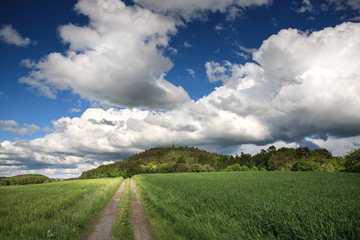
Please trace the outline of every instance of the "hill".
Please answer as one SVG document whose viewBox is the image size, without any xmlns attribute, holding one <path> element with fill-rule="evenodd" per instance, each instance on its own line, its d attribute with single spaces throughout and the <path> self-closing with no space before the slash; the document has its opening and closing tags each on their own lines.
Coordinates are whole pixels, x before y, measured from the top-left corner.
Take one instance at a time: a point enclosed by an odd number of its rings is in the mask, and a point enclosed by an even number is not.
<svg viewBox="0 0 360 240">
<path fill-rule="evenodd" d="M 343 171 L 353 171 L 346 167 L 347 156 L 343 157 L 334 157 L 328 150 L 324 149 L 309 150 L 307 147 L 297 148 L 283 148 L 277 149 L 273 146 L 270 147 L 253 156 L 249 154 L 242 153 L 238 156 L 234 156 L 212 153 L 192 147 L 176 147 L 159 147 L 150 149 L 137 154 L 129 158 L 112 164 L 99 166 L 98 168 L 83 172 L 80 178 L 86 179 L 91 178 L 116 177 L 130 177 L 136 174 L 145 173 L 162 173 L 185 172 L 235 171 L 246 171 L 250 170 L 273 171 L 326 171 L 330 172 Z"/>
<path fill-rule="evenodd" d="M 215 153 L 211 153 L 197 148 L 184 146 L 186 147 L 159 147 L 150 149 L 137 154 L 127 159 L 106 165 L 102 165 L 97 168 L 82 173 L 80 177 L 85 179 L 90 178 L 113 177 L 117 177 L 121 176 L 125 178 L 132 176 L 139 173 L 145 173 L 160 172 L 164 173 L 177 172 L 187 172 L 192 165 L 197 164 L 203 164 L 210 170 L 212 170 L 208 164 L 214 160 L 220 159 L 223 155 Z"/>
</svg>

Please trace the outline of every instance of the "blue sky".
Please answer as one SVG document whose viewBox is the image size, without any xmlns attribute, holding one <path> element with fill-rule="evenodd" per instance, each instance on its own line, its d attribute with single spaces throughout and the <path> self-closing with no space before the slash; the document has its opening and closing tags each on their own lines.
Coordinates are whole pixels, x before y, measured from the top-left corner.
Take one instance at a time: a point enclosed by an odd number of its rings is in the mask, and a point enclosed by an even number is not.
<svg viewBox="0 0 360 240">
<path fill-rule="evenodd" d="M 360 101 L 360 2 L 355 0 L 291 1 L 271 0 L 212 0 L 186 1 L 135 0 L 123 2 L 116 0 L 47 1 L 3 0 L 0 4 L 0 175 L 7 176 L 28 173 L 40 173 L 54 177 L 71 177 L 80 175 L 82 171 L 124 158 L 151 147 L 167 145 L 194 145 L 210 151 L 232 154 L 247 152 L 254 154 L 271 145 L 294 147 L 303 146 L 327 148 L 335 155 L 343 155 L 360 146 L 360 113 L 358 105 Z"/>
</svg>

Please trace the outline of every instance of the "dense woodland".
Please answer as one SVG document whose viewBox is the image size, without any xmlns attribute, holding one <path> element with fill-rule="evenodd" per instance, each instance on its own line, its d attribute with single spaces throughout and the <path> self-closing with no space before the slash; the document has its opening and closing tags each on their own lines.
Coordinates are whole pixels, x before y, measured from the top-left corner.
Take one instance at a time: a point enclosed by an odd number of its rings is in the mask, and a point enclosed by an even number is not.
<svg viewBox="0 0 360 240">
<path fill-rule="evenodd" d="M 91 178 L 116 177 L 130 177 L 136 174 L 145 173 L 165 173 L 198 172 L 231 171 L 315 171 L 338 172 L 360 172 L 360 149 L 355 150 L 344 157 L 334 157 L 327 149 L 321 149 L 311 150 L 307 147 L 297 148 L 283 148 L 277 149 L 273 146 L 270 147 L 253 156 L 243 153 L 239 155 L 235 156 L 212 153 L 192 147 L 160 147 L 147 150 L 124 160 L 116 162 L 112 164 L 99 166 L 98 168 L 83 172 L 80 178 L 86 179 Z"/>
<path fill-rule="evenodd" d="M 54 181 L 54 180 L 46 176 L 38 174 L 29 174 L 25 175 L 19 175 L 11 177 L 1 177 L 0 180 L 0 186 L 17 185 L 36 184 Z"/>
</svg>

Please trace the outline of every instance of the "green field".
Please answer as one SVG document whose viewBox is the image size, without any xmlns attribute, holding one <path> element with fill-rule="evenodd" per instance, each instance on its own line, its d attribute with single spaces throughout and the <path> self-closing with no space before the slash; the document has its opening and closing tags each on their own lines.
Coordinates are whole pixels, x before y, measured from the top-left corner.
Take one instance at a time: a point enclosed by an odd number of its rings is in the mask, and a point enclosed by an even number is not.
<svg viewBox="0 0 360 240">
<path fill-rule="evenodd" d="M 146 207 L 155 231 L 161 239 L 360 239 L 360 174 L 308 172 L 233 172 L 229 173 L 196 173 L 137 175 L 133 177 Z"/>
<path fill-rule="evenodd" d="M 118 178 L 114 179 L 107 179 L 85 180 L 68 181 L 49 183 L 37 185 L 13 186 L 0 187 L 0 239 L 73 239 L 86 227 L 88 223 L 106 204 L 111 199 L 121 183 L 121 179 Z"/>
</svg>

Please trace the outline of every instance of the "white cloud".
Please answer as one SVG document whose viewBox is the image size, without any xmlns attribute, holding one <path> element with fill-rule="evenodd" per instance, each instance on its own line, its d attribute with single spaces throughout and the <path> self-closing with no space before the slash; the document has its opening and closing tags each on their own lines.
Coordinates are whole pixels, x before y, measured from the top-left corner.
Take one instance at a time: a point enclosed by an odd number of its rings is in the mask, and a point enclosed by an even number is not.
<svg viewBox="0 0 360 240">
<path fill-rule="evenodd" d="M 21 128 L 8 127 L 4 127 L 1 129 L 2 131 L 11 132 L 20 135 L 32 134 L 41 129 L 37 126 L 33 124 L 28 125 L 26 124 L 25 123 L 25 127 Z"/>
<path fill-rule="evenodd" d="M 283 30 L 264 41 L 260 49 L 253 54 L 253 59 L 259 64 L 249 63 L 243 66 L 227 62 L 223 65 L 212 62 L 207 63 L 207 71 L 210 81 L 220 80 L 226 84 L 208 96 L 213 98 L 212 103 L 218 106 L 240 114 L 256 116 L 271 130 L 273 138 L 291 141 L 309 136 L 325 137 L 329 135 L 342 137 L 347 136 L 355 136 L 360 134 L 360 115 L 356 105 L 360 100 L 360 76 L 358 72 L 360 61 L 358 57 L 360 53 L 359 43 L 360 24 L 350 23 L 344 23 L 334 28 L 327 28 L 321 31 L 310 33 L 304 33 L 294 29 Z"/>
<path fill-rule="evenodd" d="M 225 82 L 230 76 L 229 77 L 230 72 L 229 70 L 229 66 L 231 66 L 231 63 L 227 61 L 222 65 L 219 63 L 211 61 L 212 62 L 208 62 L 205 64 L 206 72 L 207 76 L 210 82 L 214 82 L 221 81 Z"/>
<path fill-rule="evenodd" d="M 195 71 L 192 69 L 186 69 L 186 70 L 192 77 L 193 78 L 195 79 L 196 77 Z"/>
<path fill-rule="evenodd" d="M 5 120 L 7 121 L 0 120 L 0 127 L 2 127 L 1 130 L 2 131 L 10 132 L 21 135 L 32 134 L 40 130 L 41 129 L 37 126 L 33 124 L 24 124 L 24 126 L 23 128 L 19 128 L 19 124 L 16 121 L 12 120 Z"/>
<path fill-rule="evenodd" d="M 27 84 L 47 97 L 56 98 L 57 91 L 70 90 L 84 98 L 100 101 L 102 103 L 124 107 L 144 107 L 158 109 L 171 109 L 189 100 L 189 97 L 182 87 L 176 87 L 165 79 L 166 73 L 172 68 L 173 64 L 170 59 L 164 56 L 161 49 L 168 48 L 169 35 L 176 33 L 175 19 L 135 6 L 126 6 L 123 2 L 116 0 L 95 0 L 91 1 L 81 0 L 74 6 L 77 11 L 89 17 L 91 23 L 86 26 L 76 26 L 71 24 L 59 27 L 59 33 L 64 43 L 69 45 L 69 49 L 65 55 L 58 53 L 52 53 L 37 62 L 32 62 L 28 60 L 23 61 L 24 65 L 33 69 L 28 75 L 20 78 L 19 82 Z"/>
<path fill-rule="evenodd" d="M 187 48 L 191 48 L 192 46 L 189 42 L 185 41 L 184 43 L 184 47 Z"/>
<path fill-rule="evenodd" d="M 261 6 L 270 4 L 273 2 L 270 0 L 199 0 L 195 1 L 191 0 L 181 0 L 183 1 L 171 0 L 166 1 L 158 0 L 135 0 L 135 2 L 146 8 L 153 10 L 157 12 L 165 13 L 177 17 L 182 16 L 185 20 L 190 21 L 191 19 L 201 17 L 207 11 L 216 12 L 218 11 L 225 14 L 230 18 L 236 17 L 239 14 L 240 8 L 244 9 L 244 8 L 256 6 Z"/>
<path fill-rule="evenodd" d="M 10 44 L 22 47 L 26 47 L 30 45 L 31 44 L 36 44 L 36 42 L 31 40 L 30 38 L 25 37 L 25 38 L 20 35 L 20 33 L 15 30 L 12 26 L 13 25 L 5 25 L 7 24 L 3 25 L 2 26 L 0 30 L 0 40 L 8 44 Z"/>
<path fill-rule="evenodd" d="M 299 13 L 303 13 L 309 11 L 307 12 L 312 12 L 313 10 L 313 6 L 310 1 L 311 0 L 303 0 L 302 2 L 302 6 L 300 8 L 296 9 L 295 8 L 295 12 Z"/>
<path fill-rule="evenodd" d="M 70 111 L 68 112 L 74 113 L 81 112 L 81 109 L 77 108 L 72 108 L 68 110 Z"/>
<path fill-rule="evenodd" d="M 249 59 L 252 54 L 258 49 L 252 48 L 248 48 L 239 44 L 237 44 L 237 45 L 240 50 L 240 52 L 236 51 L 233 51 L 234 53 L 240 57 L 244 58 L 245 59 Z"/>
<path fill-rule="evenodd" d="M 0 126 L 3 127 L 18 127 L 18 123 L 16 121 L 12 120 L 7 120 L 3 121 L 5 120 L 0 120 Z"/>
<path fill-rule="evenodd" d="M 217 31 L 222 31 L 224 29 L 223 24 L 219 23 L 215 25 L 214 29 Z"/>
<path fill-rule="evenodd" d="M 327 0 L 327 2 L 330 6 L 333 5 L 335 6 L 335 10 L 337 11 L 346 10 L 346 8 L 349 8 L 353 10 L 354 11 L 360 11 L 360 1 L 356 0 Z"/>
<path fill-rule="evenodd" d="M 236 46 L 238 46 L 240 50 L 244 52 L 250 54 L 252 54 L 258 49 L 254 48 L 249 48 L 239 44 Z"/>
<path fill-rule="evenodd" d="M 206 62 L 206 70 L 210 81 L 222 81 L 223 85 L 216 88 L 213 92 L 197 101 L 189 101 L 175 109 L 167 111 L 154 111 L 135 109 L 88 109 L 78 118 L 62 118 L 53 122 L 54 131 L 42 138 L 26 141 L 11 142 L 3 141 L 0 147 L 0 161 L 17 161 L 11 165 L 20 166 L 27 164 L 30 169 L 69 169 L 67 174 L 77 174 L 76 169 L 91 167 L 109 161 L 117 160 L 151 147 L 165 145 L 193 145 L 219 151 L 226 149 L 232 153 L 245 149 L 252 149 L 254 145 L 264 146 L 275 143 L 297 146 L 301 143 L 312 144 L 327 148 L 335 154 L 347 152 L 347 148 L 359 146 L 360 124 L 360 113 L 357 106 L 360 101 L 360 76 L 358 70 L 360 66 L 360 50 L 359 46 L 360 24 L 352 23 L 344 23 L 333 28 L 327 28 L 321 31 L 306 33 L 293 29 L 283 30 L 265 40 L 260 48 L 253 53 L 253 61 L 242 65 L 225 61 L 221 64 L 216 62 Z"/>
</svg>

